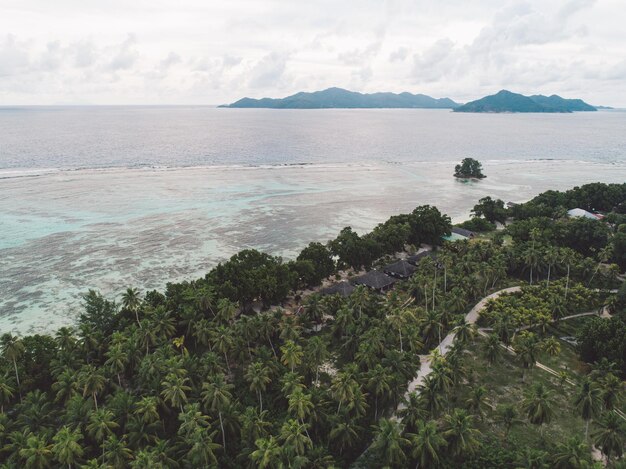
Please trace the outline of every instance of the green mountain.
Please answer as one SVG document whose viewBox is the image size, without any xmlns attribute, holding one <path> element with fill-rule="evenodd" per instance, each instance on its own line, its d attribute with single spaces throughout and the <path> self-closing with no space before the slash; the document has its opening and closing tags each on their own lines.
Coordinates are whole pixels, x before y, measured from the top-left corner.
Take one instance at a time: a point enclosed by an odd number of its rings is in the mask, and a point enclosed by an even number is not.
<svg viewBox="0 0 626 469">
<path fill-rule="evenodd" d="M 526 96 L 505 90 L 503 90 L 495 94 L 465 104 L 454 109 L 455 112 L 473 112 L 480 113 L 489 112 L 494 113 L 513 112 L 517 113 L 522 112 L 555 113 L 568 113 L 578 111 L 596 111 L 596 108 L 579 99 L 565 99 L 557 95 L 547 96 L 540 95 Z"/>
<path fill-rule="evenodd" d="M 265 98 L 260 99 L 244 98 L 223 107 L 236 108 L 265 108 L 288 109 L 311 109 L 334 108 L 425 108 L 448 109 L 456 108 L 460 105 L 448 98 L 437 99 L 421 94 L 413 94 L 406 92 L 398 94 L 386 92 L 369 94 L 354 92 L 339 88 L 330 88 L 322 91 L 312 92 L 301 92 L 281 99 Z"/>
</svg>

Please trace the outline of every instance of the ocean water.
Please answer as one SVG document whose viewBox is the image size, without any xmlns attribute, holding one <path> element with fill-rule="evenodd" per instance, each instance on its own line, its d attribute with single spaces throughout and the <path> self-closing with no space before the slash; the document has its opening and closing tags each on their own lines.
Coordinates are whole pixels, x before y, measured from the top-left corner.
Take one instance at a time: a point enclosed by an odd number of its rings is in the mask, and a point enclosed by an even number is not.
<svg viewBox="0 0 626 469">
<path fill-rule="evenodd" d="M 257 248 L 289 259 L 310 241 L 331 239 L 345 225 L 364 232 L 393 214 L 412 210 L 416 205 L 433 204 L 460 222 L 479 198 L 488 195 L 521 202 L 548 188 L 564 189 L 591 181 L 618 182 L 626 181 L 626 112 L 619 111 L 560 115 L 530 115 L 456 114 L 443 110 L 254 110 L 202 107 L 33 107 L 0 109 L 0 333 L 10 330 L 23 333 L 50 330 L 73 322 L 80 308 L 80 295 L 92 287 L 109 297 L 118 299 L 128 285 L 142 289 L 163 288 L 166 282 L 200 277 L 216 263 L 245 248 Z M 464 183 L 451 176 L 454 165 L 467 155 L 481 160 L 488 179 Z"/>
</svg>

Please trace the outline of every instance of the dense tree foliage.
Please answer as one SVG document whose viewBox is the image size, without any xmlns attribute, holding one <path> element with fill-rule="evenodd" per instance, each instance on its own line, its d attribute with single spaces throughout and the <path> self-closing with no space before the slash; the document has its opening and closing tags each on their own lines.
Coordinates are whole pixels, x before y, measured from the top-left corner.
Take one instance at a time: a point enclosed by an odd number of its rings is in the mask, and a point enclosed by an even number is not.
<svg viewBox="0 0 626 469">
<path fill-rule="evenodd" d="M 461 163 L 455 166 L 455 171 L 454 176 L 460 178 L 483 178 L 487 177 L 482 173 L 482 164 L 478 161 L 472 158 L 464 158 Z"/>
</svg>

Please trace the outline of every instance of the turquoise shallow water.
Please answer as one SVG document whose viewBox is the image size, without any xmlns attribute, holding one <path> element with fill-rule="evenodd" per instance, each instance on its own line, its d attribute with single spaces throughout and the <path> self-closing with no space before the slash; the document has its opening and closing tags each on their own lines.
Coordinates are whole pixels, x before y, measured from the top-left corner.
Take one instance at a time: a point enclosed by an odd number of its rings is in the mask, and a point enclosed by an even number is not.
<svg viewBox="0 0 626 469">
<path fill-rule="evenodd" d="M 0 331 L 47 331 L 73 321 L 80 306 L 80 295 L 90 288 L 100 289 L 109 297 L 118 299 L 124 287 L 163 288 L 166 282 L 199 277 L 219 261 L 249 246 L 289 258 L 310 241 L 330 239 L 347 224 L 363 232 L 395 213 L 406 212 L 421 204 L 434 204 L 458 221 L 466 218 L 475 202 L 485 194 L 519 202 L 549 188 L 563 189 L 591 181 L 624 182 L 626 178 L 626 113 L 554 116 L 475 116 L 471 119 L 440 111 L 363 111 L 226 113 L 211 108 L 159 108 L 155 110 L 114 108 L 107 112 L 70 109 L 13 114 L 0 112 Z M 464 183 L 451 176 L 452 169 L 462 156 L 478 157 L 485 165 L 486 180 Z"/>
</svg>

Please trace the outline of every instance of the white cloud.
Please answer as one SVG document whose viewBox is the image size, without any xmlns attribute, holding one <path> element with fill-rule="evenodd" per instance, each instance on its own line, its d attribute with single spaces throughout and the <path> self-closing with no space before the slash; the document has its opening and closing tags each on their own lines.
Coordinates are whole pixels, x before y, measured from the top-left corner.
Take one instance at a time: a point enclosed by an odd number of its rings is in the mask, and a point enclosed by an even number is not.
<svg viewBox="0 0 626 469">
<path fill-rule="evenodd" d="M 626 31 L 623 27 L 623 0 L 524 0 L 484 0 L 480 2 L 421 0 L 367 0 L 337 3 L 331 0 L 312 0 L 306 3 L 277 0 L 234 0 L 219 2 L 151 0 L 92 2 L 28 0 L 4 0 L 0 19 L 0 102 L 40 104 L 61 102 L 136 103 L 225 103 L 243 96 L 281 96 L 305 89 L 310 90 L 339 85 L 361 91 L 408 91 L 451 97 L 462 102 L 506 87 L 521 92 L 566 92 L 593 102 L 626 106 Z"/>
</svg>

